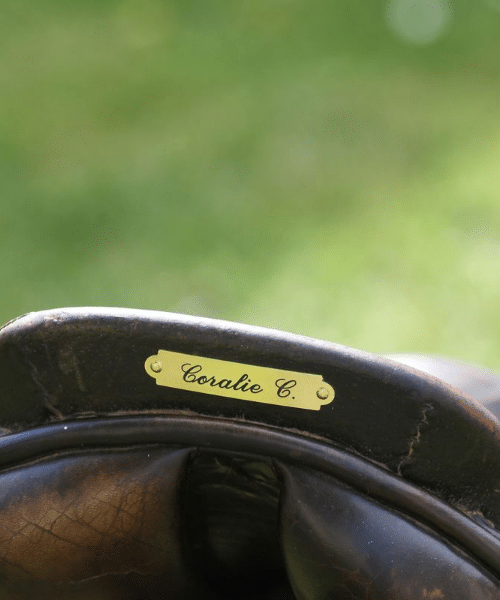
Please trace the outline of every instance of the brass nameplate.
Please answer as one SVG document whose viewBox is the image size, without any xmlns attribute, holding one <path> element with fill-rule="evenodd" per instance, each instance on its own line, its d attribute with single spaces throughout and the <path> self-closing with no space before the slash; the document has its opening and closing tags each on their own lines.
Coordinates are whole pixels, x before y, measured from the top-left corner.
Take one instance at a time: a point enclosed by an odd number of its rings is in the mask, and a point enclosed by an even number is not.
<svg viewBox="0 0 500 600">
<path fill-rule="evenodd" d="M 156 355 L 150 356 L 145 363 L 146 372 L 156 380 L 157 385 L 179 389 L 249 401 L 313 410 L 319 410 L 321 406 L 332 402 L 335 394 L 334 389 L 318 375 L 264 367 L 161 350 Z"/>
</svg>

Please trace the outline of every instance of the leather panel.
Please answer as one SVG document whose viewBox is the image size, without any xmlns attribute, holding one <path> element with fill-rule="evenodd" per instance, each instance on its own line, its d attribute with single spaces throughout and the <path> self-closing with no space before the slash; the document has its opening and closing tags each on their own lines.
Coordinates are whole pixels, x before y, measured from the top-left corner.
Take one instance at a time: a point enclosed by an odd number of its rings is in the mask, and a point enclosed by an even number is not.
<svg viewBox="0 0 500 600">
<path fill-rule="evenodd" d="M 280 464 L 279 468 L 285 479 L 285 487 L 282 514 L 282 543 L 291 583 L 297 600 L 378 600 L 382 599 L 407 600 L 441 599 L 466 600 L 491 600 L 500 598 L 499 582 L 459 548 L 412 519 L 358 494 L 323 474 L 310 472 L 300 467 Z"/>
<path fill-rule="evenodd" d="M 185 566 L 178 502 L 179 488 L 189 450 L 166 451 L 154 447 L 121 451 L 95 452 L 46 458 L 0 474 L 0 598 L 79 598 L 88 597 L 105 600 L 143 598 L 146 588 L 158 598 L 160 589 L 167 587 L 175 598 L 191 597 L 194 577 Z"/>
<path fill-rule="evenodd" d="M 133 600 L 173 598 L 177 600 L 426 600 L 491 600 L 500 598 L 500 582 L 468 552 L 423 523 L 352 489 L 331 476 L 298 464 L 224 451 L 202 451 L 147 445 L 116 449 L 83 450 L 52 455 L 2 471 L 0 475 L 0 599 L 25 600 L 33 598 L 71 600 Z"/>
</svg>

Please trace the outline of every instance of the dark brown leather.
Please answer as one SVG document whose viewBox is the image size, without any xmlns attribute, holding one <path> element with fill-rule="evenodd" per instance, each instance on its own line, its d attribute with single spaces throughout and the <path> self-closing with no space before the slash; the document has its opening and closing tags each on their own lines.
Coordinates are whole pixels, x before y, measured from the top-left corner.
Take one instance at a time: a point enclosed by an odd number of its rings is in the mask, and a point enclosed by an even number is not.
<svg viewBox="0 0 500 600">
<path fill-rule="evenodd" d="M 149 446 L 101 451 L 76 451 L 44 458 L 1 474 L 0 531 L 2 597 L 135 599 L 152 597 L 193 598 L 399 598 L 498 598 L 498 580 L 458 545 L 400 511 L 394 511 L 324 473 L 301 466 L 263 460 Z"/>
<path fill-rule="evenodd" d="M 365 600 L 500 599 L 500 426 L 493 416 L 468 396 L 438 381 L 390 361 L 313 340 L 225 323 L 137 311 L 73 309 L 30 315 L 0 329 L 0 509 L 0 598 L 131 600 L 147 598 L 289 600 L 361 599 Z M 335 402 L 316 411 L 273 406 L 160 388 L 144 373 L 144 359 L 166 345 L 169 349 L 240 362 L 321 374 L 336 390 Z"/>
<path fill-rule="evenodd" d="M 183 559 L 181 527 L 178 517 L 179 480 L 188 454 L 186 450 L 165 450 L 153 447 L 94 452 L 79 452 L 55 454 L 7 471 L 0 476 L 0 547 L 3 597 L 14 598 L 88 598 L 138 598 L 153 593 L 158 596 L 167 585 L 173 597 L 185 597 L 193 584 Z"/>
</svg>

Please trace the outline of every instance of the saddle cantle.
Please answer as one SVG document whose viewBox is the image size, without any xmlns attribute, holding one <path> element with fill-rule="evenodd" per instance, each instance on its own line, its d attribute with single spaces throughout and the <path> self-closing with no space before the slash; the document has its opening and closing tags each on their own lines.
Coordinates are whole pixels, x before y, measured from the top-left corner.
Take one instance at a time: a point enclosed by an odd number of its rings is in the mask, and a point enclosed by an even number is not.
<svg viewBox="0 0 500 600">
<path fill-rule="evenodd" d="M 79 308 L 31 313 L 0 328 L 0 597 L 14 600 L 31 598 L 108 600 L 225 598 L 283 600 L 361 599 L 365 600 L 500 599 L 500 424 L 492 412 L 461 390 L 399 362 L 309 338 L 231 323 L 150 311 Z"/>
</svg>

